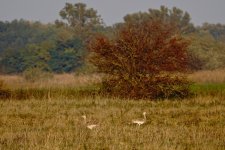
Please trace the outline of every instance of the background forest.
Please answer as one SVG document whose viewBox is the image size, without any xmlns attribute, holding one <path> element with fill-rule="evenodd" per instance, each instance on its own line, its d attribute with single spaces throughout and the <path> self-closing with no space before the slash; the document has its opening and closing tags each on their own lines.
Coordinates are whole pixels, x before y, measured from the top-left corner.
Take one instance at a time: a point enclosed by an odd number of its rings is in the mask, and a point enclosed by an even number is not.
<svg viewBox="0 0 225 150">
<path fill-rule="evenodd" d="M 132 14 L 128 14 L 124 16 L 124 21 L 115 24 L 111 26 L 106 26 L 100 16 L 95 9 L 86 7 L 86 4 L 80 3 L 74 4 L 67 3 L 63 9 L 59 13 L 61 20 L 56 20 L 55 23 L 45 24 L 38 22 L 33 22 L 26 20 L 14 20 L 10 22 L 6 22 L 0 21 L 0 74 L 16 74 L 26 72 L 30 72 L 33 70 L 44 72 L 62 73 L 75 72 L 83 72 L 94 71 L 94 68 L 88 63 L 87 58 L 90 52 L 87 49 L 87 45 L 94 34 L 103 34 L 112 40 L 116 32 L 120 28 L 125 24 L 129 24 L 140 22 L 146 20 L 162 19 L 163 21 L 170 22 L 176 25 L 182 34 L 182 36 L 188 39 L 191 43 L 188 49 L 189 63 L 190 70 L 195 70 L 216 69 L 225 67 L 225 25 L 221 24 L 211 24 L 205 23 L 201 26 L 194 26 L 192 22 L 189 13 L 175 7 L 170 9 L 162 5 L 160 9 L 149 9 L 148 12 L 139 12 Z"/>
</svg>

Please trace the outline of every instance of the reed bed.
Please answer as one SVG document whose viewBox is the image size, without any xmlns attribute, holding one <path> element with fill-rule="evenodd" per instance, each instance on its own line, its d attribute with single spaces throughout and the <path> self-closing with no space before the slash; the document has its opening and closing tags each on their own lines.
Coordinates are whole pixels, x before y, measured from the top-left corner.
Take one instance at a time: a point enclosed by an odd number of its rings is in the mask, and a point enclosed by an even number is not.
<svg viewBox="0 0 225 150">
<path fill-rule="evenodd" d="M 199 83 L 225 83 L 225 69 L 221 69 L 219 70 L 206 70 L 195 72 L 191 74 L 188 76 L 191 81 Z"/>
<path fill-rule="evenodd" d="M 48 89 L 53 88 L 75 88 L 84 86 L 88 86 L 93 84 L 101 82 L 101 78 L 102 76 L 97 74 L 85 75 L 64 74 L 63 74 L 56 74 L 51 78 L 49 78 L 45 79 L 45 78 L 32 82 L 25 80 L 22 76 L 16 75 L 0 75 L 0 80 L 3 80 L 6 86 L 7 87 L 11 89 L 32 88 L 40 88 L 40 89 L 44 88 Z"/>
</svg>

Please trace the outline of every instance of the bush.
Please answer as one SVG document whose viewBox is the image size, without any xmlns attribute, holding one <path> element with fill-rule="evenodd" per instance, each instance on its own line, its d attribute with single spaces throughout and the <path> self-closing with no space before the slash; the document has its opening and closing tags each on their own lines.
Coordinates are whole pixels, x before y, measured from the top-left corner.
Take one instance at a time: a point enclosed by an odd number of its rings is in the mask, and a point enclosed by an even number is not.
<svg viewBox="0 0 225 150">
<path fill-rule="evenodd" d="M 28 69 L 23 72 L 23 76 L 25 80 L 32 82 L 34 82 L 40 80 L 45 80 L 53 77 L 53 74 L 49 72 L 45 72 L 38 68 L 30 68 Z"/>
<path fill-rule="evenodd" d="M 188 56 L 186 50 L 189 44 L 189 42 L 182 38 L 180 35 L 171 24 L 166 24 L 159 21 L 149 21 L 138 24 L 127 24 L 119 30 L 114 40 L 110 40 L 104 36 L 99 35 L 90 43 L 89 48 L 93 53 L 89 60 L 98 68 L 98 71 L 107 75 L 103 83 L 103 90 L 113 95 L 131 98 L 142 98 L 175 97 L 186 97 L 189 93 L 189 83 L 183 75 L 176 73 L 179 72 L 183 72 L 187 71 Z"/>
</svg>

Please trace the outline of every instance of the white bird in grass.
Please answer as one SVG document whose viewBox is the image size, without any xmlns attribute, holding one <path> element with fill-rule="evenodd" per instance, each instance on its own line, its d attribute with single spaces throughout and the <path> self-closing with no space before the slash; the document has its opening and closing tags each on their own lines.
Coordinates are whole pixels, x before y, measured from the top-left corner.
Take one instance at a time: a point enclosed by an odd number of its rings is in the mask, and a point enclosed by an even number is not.
<svg viewBox="0 0 225 150">
<path fill-rule="evenodd" d="M 99 125 L 93 124 L 91 125 L 87 125 L 87 129 L 88 128 L 91 130 Z"/>
<path fill-rule="evenodd" d="M 143 114 L 144 118 L 142 119 L 132 120 L 132 123 L 139 125 L 139 126 L 145 123 L 146 121 L 146 112 L 143 112 Z"/>
<path fill-rule="evenodd" d="M 87 125 L 87 128 L 91 130 L 98 126 L 99 125 L 93 124 L 89 125 Z M 87 123 L 87 119 L 86 115 L 83 115 L 82 118 L 84 119 L 85 123 L 86 125 Z"/>
</svg>

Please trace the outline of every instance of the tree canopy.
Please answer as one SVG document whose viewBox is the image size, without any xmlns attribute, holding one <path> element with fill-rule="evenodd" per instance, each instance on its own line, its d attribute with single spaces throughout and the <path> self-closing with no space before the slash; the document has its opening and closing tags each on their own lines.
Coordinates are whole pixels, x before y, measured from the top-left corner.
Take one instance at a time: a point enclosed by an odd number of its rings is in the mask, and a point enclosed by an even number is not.
<svg viewBox="0 0 225 150">
<path fill-rule="evenodd" d="M 87 8 L 86 4 L 82 3 L 77 3 L 73 4 L 69 3 L 66 3 L 65 7 L 61 10 L 59 14 L 62 20 L 56 20 L 56 25 L 61 26 L 63 25 L 66 26 L 70 27 L 75 33 L 76 34 L 84 35 L 86 33 L 88 34 L 96 28 L 97 28 L 103 25 L 102 19 L 101 19 L 100 15 L 97 14 L 97 10 L 95 10 L 92 8 Z"/>
<path fill-rule="evenodd" d="M 224 46 L 225 38 L 225 25 L 221 24 L 212 24 L 206 23 L 201 26 L 195 27 L 191 21 L 191 17 L 188 12 L 186 12 L 176 7 L 170 9 L 164 6 L 162 6 L 158 9 L 149 8 L 149 10 L 145 12 L 138 12 L 131 14 L 124 15 L 124 22 L 119 22 L 111 26 L 105 26 L 101 17 L 95 9 L 90 7 L 83 3 L 66 3 L 59 13 L 60 19 L 51 24 L 44 24 L 40 22 L 35 22 L 24 20 L 14 20 L 10 22 L 6 22 L 0 21 L 0 73 L 20 73 L 33 67 L 40 67 L 43 71 L 62 72 L 73 72 L 79 70 L 80 67 L 86 66 L 86 59 L 90 54 L 87 48 L 87 46 L 92 38 L 97 34 L 102 34 L 107 36 L 108 40 L 114 40 L 117 36 L 115 33 L 124 28 L 124 26 L 138 26 L 150 21 L 157 21 L 170 26 L 176 28 L 178 33 L 183 37 L 187 38 L 191 42 L 187 52 L 188 52 L 188 62 L 190 70 L 225 68 L 225 50 Z"/>
<path fill-rule="evenodd" d="M 149 9 L 148 12 L 140 12 L 126 15 L 124 18 L 125 23 L 140 23 L 144 21 L 155 20 L 159 20 L 163 22 L 172 24 L 176 26 L 176 27 L 180 29 L 181 33 L 185 33 L 186 34 L 194 31 L 194 25 L 190 22 L 191 20 L 191 18 L 188 12 L 185 12 L 180 9 L 176 7 L 174 7 L 171 9 L 168 8 L 164 6 L 161 6 L 160 9 Z"/>
<path fill-rule="evenodd" d="M 145 98 L 166 97 L 174 95 L 172 94 L 183 96 L 185 95 L 187 91 L 186 87 L 180 86 L 181 83 L 185 85 L 182 78 L 175 75 L 170 75 L 176 72 L 185 71 L 187 67 L 187 52 L 188 42 L 179 35 L 171 24 L 166 23 L 159 21 L 150 21 L 137 24 L 128 24 L 119 29 L 115 39 L 111 40 L 104 36 L 97 36 L 90 45 L 89 50 L 94 53 L 90 59 L 93 64 L 96 65 L 100 72 L 108 75 L 108 77 L 105 81 L 104 89 L 111 94 L 134 98 Z"/>
</svg>

